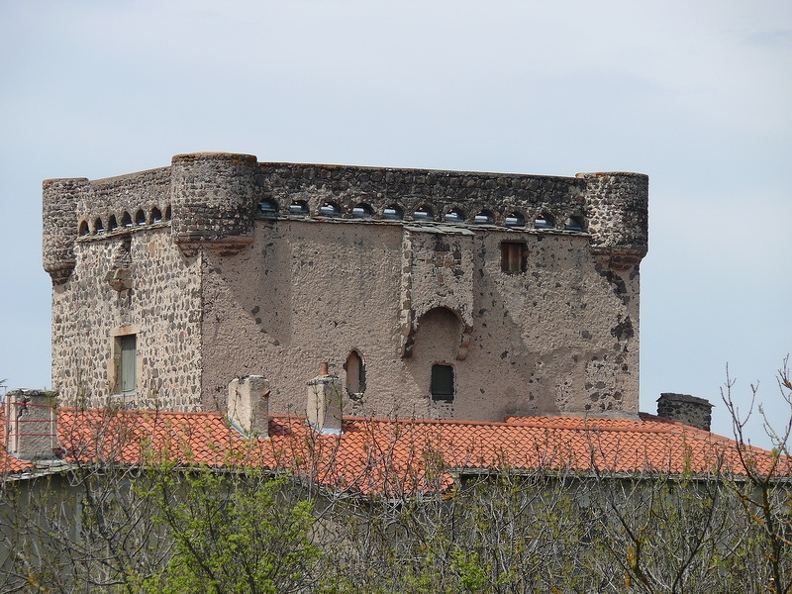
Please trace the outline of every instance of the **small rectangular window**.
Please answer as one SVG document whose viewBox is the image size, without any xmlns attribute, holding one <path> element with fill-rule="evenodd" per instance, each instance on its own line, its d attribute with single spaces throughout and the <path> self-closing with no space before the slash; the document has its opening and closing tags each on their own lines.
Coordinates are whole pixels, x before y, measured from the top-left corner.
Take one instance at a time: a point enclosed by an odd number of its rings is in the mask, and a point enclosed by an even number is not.
<svg viewBox="0 0 792 594">
<path fill-rule="evenodd" d="M 115 341 L 116 352 L 115 355 L 116 371 L 115 386 L 114 392 L 118 394 L 133 394 L 136 390 L 136 372 L 137 368 L 136 361 L 136 335 L 130 335 L 118 336 Z"/>
<path fill-rule="evenodd" d="M 526 270 L 527 258 L 527 251 L 525 243 L 515 242 L 509 242 L 505 241 L 500 243 L 501 251 L 501 268 L 502 272 L 512 274 L 524 272 Z"/>
<path fill-rule="evenodd" d="M 451 402 L 454 398 L 454 379 L 453 366 L 437 364 L 432 366 L 431 375 L 431 390 L 432 398 L 434 401 Z"/>
</svg>

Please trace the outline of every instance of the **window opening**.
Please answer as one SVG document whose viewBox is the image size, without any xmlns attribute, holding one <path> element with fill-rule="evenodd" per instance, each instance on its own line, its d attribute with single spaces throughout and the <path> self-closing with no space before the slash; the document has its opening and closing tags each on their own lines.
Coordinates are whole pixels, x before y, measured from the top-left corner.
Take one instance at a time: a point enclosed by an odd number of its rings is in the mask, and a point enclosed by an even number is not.
<svg viewBox="0 0 792 594">
<path fill-rule="evenodd" d="M 356 351 L 352 351 L 349 355 L 344 366 L 346 373 L 346 382 L 347 392 L 352 395 L 361 395 L 365 390 L 365 367 L 362 359 Z"/>
<path fill-rule="evenodd" d="M 403 212 L 401 208 L 395 205 L 385 207 L 383 214 L 383 219 L 390 220 L 401 220 L 403 217 Z"/>
<path fill-rule="evenodd" d="M 272 200 L 263 200 L 258 203 L 258 210 L 260 214 L 266 217 L 273 217 L 277 216 L 278 210 L 277 203 Z"/>
<path fill-rule="evenodd" d="M 463 212 L 457 208 L 453 208 L 448 212 L 444 216 L 444 221 L 451 223 L 461 223 L 465 221 L 465 217 Z"/>
<path fill-rule="evenodd" d="M 367 204 L 362 203 L 357 205 L 353 208 L 352 213 L 353 218 L 369 218 L 373 216 L 373 211 L 372 207 Z"/>
<path fill-rule="evenodd" d="M 507 242 L 505 241 L 500 243 L 501 251 L 501 270 L 506 273 L 513 274 L 523 272 L 526 270 L 527 259 L 526 255 L 527 251 L 525 243 L 516 242 Z"/>
<path fill-rule="evenodd" d="M 289 206 L 289 214 L 294 215 L 305 215 L 309 213 L 309 210 L 306 202 L 302 201 L 293 201 Z"/>
<path fill-rule="evenodd" d="M 423 206 L 419 206 L 413 213 L 413 219 L 417 221 L 420 220 L 433 220 L 433 215 L 430 209 Z"/>
<path fill-rule="evenodd" d="M 115 216 L 116 215 L 111 215 L 109 219 L 108 226 L 109 231 L 113 231 L 117 230 L 118 226 L 117 220 Z"/>
<path fill-rule="evenodd" d="M 555 226 L 555 222 L 552 216 L 546 213 L 542 213 L 535 218 L 534 225 L 535 229 L 553 229 Z"/>
<path fill-rule="evenodd" d="M 516 213 L 511 213 L 506 216 L 505 221 L 505 226 L 511 228 L 525 227 L 525 219 L 520 214 Z"/>
<path fill-rule="evenodd" d="M 115 393 L 120 394 L 133 394 L 136 390 L 136 335 L 127 335 L 116 337 L 116 351 L 115 355 L 116 369 Z"/>
<path fill-rule="evenodd" d="M 90 234 L 89 227 L 87 221 L 80 221 L 78 233 L 81 236 L 86 236 Z"/>
<path fill-rule="evenodd" d="M 494 218 L 492 214 L 486 211 L 481 211 L 475 215 L 474 220 L 474 224 L 479 225 L 491 225 L 495 223 Z"/>
<path fill-rule="evenodd" d="M 325 201 L 320 207 L 320 215 L 326 217 L 336 217 L 340 216 L 341 212 L 339 206 L 334 203 Z"/>
<path fill-rule="evenodd" d="M 96 218 L 95 222 L 94 223 L 94 232 L 97 233 L 103 233 L 104 231 L 104 227 L 101 218 Z"/>
<path fill-rule="evenodd" d="M 123 216 L 122 217 L 122 225 L 125 227 L 131 227 L 132 225 L 132 220 L 130 215 L 128 212 L 124 212 Z"/>
<path fill-rule="evenodd" d="M 164 220 L 168 221 L 169 220 L 171 219 L 171 206 L 169 205 L 167 206 L 166 207 L 164 213 Z"/>
<path fill-rule="evenodd" d="M 154 223 L 162 221 L 162 214 L 160 210 L 156 207 L 154 207 L 151 212 L 151 218 Z"/>
<path fill-rule="evenodd" d="M 135 221 L 137 225 L 145 225 L 146 223 L 146 218 L 145 214 L 143 210 L 138 210 L 136 214 Z"/>
<path fill-rule="evenodd" d="M 454 374 L 453 367 L 449 365 L 437 364 L 432 366 L 431 375 L 431 385 L 430 389 L 433 401 L 450 402 L 454 400 Z"/>
<path fill-rule="evenodd" d="M 577 217 L 569 217 L 565 223 L 565 230 L 581 232 L 583 231 L 583 226 L 581 220 Z"/>
</svg>

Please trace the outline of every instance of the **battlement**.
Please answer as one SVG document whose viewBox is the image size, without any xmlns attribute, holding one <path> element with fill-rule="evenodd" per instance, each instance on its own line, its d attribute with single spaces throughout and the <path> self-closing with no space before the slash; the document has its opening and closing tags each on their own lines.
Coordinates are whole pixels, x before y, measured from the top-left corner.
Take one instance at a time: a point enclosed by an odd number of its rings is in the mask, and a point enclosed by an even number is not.
<svg viewBox="0 0 792 594">
<path fill-rule="evenodd" d="M 73 246 L 77 240 L 90 241 L 152 225 L 170 223 L 173 239 L 188 256 L 201 246 L 217 248 L 225 255 L 235 254 L 250 242 L 255 220 L 315 219 L 337 222 L 391 224 L 447 224 L 523 231 L 581 233 L 590 235 L 592 252 L 603 257 L 611 268 L 627 268 L 637 263 L 647 252 L 648 177 L 633 173 L 584 173 L 573 177 L 285 163 L 259 163 L 255 156 L 224 153 L 199 153 L 174 156 L 172 166 L 93 181 L 81 178 L 44 181 L 43 229 L 44 266 L 56 284 L 66 280 L 74 267 Z"/>
</svg>

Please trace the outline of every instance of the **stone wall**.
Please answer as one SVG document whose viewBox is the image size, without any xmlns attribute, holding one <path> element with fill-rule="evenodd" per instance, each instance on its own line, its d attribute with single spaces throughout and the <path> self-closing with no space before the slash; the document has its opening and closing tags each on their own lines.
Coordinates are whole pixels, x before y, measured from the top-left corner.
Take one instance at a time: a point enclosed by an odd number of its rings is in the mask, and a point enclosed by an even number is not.
<svg viewBox="0 0 792 594">
<path fill-rule="evenodd" d="M 204 405 L 209 408 L 221 407 L 230 361 L 236 374 L 259 373 L 270 379 L 272 411 L 302 414 L 304 383 L 321 361 L 330 361 L 331 371 L 344 378 L 343 363 L 354 349 L 365 361 L 367 389 L 361 403 L 348 402 L 348 413 L 433 417 L 429 391 L 431 367 L 435 362 L 453 365 L 456 378 L 455 418 L 501 420 L 505 415 L 547 412 L 638 413 L 638 270 L 608 271 L 588 253 L 588 237 L 560 232 L 460 231 L 432 232 L 428 226 L 421 232 L 398 225 L 305 220 L 260 222 L 249 250 L 231 258 L 208 254 L 204 271 Z M 502 240 L 525 242 L 526 271 L 507 275 L 500 269 Z M 442 307 L 458 320 L 458 326 L 437 331 L 424 317 Z M 405 310 L 410 314 L 405 349 Z M 405 267 L 405 258 L 416 261 Z"/>
<path fill-rule="evenodd" d="M 176 410 L 200 410 L 201 355 L 200 258 L 187 259 L 171 240 L 169 224 L 148 227 L 142 226 L 78 239 L 75 245 L 76 267 L 67 281 L 53 287 L 52 312 L 52 355 L 53 389 L 58 390 L 67 403 L 83 403 L 93 406 L 106 406 L 109 402 L 129 407 L 148 408 L 159 407 Z M 135 394 L 108 399 L 115 392 L 116 338 L 133 333 L 137 338 L 137 389 Z M 121 270 L 126 284 L 114 288 L 110 282 Z"/>
</svg>

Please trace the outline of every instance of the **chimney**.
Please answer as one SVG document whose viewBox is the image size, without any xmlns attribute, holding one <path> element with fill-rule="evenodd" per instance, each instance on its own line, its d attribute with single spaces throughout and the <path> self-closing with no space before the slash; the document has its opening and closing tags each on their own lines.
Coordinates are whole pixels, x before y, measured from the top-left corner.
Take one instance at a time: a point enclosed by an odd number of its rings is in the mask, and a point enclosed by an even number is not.
<svg viewBox="0 0 792 594">
<path fill-rule="evenodd" d="M 6 450 L 15 457 L 25 460 L 51 460 L 57 458 L 56 449 L 58 444 L 56 420 L 57 416 L 56 408 L 57 402 L 52 393 L 39 390 L 17 389 L 8 392 L 5 396 L 5 428 Z"/>
<path fill-rule="evenodd" d="M 658 416 L 683 423 L 706 431 L 710 431 L 711 423 L 711 410 L 713 406 L 708 400 L 684 394 L 668 393 L 662 393 L 660 397 L 657 401 L 658 405 L 657 412 Z"/>
<path fill-rule="evenodd" d="M 245 375 L 234 379 L 229 383 L 228 404 L 228 416 L 232 424 L 240 430 L 247 437 L 268 438 L 268 400 L 270 393 L 268 380 L 264 376 L 258 375 Z"/>
<path fill-rule="evenodd" d="M 316 431 L 323 434 L 342 434 L 342 389 L 341 382 L 338 376 L 329 374 L 327 362 L 321 362 L 319 375 L 308 382 L 307 412 L 307 419 L 310 426 Z"/>
</svg>

